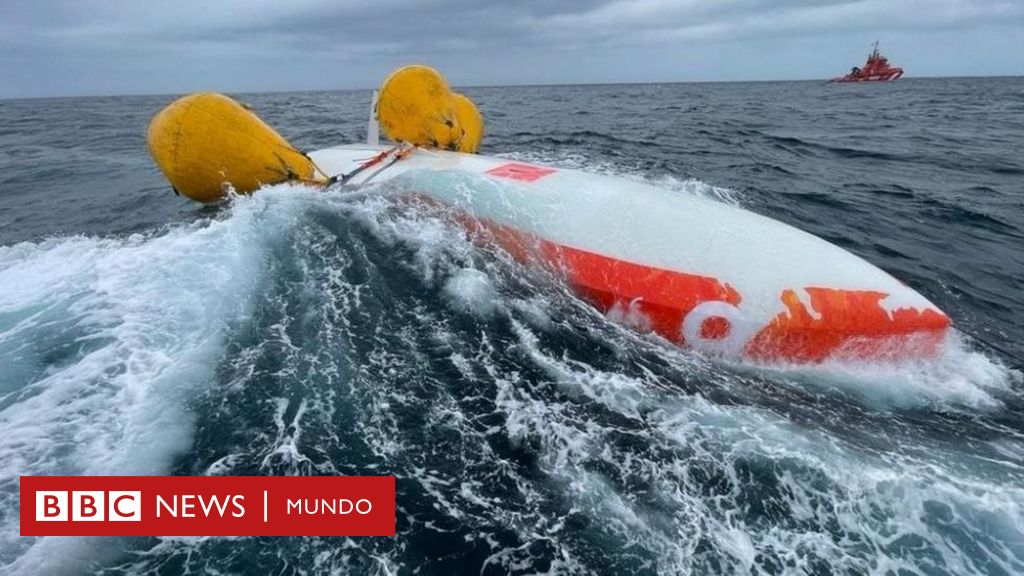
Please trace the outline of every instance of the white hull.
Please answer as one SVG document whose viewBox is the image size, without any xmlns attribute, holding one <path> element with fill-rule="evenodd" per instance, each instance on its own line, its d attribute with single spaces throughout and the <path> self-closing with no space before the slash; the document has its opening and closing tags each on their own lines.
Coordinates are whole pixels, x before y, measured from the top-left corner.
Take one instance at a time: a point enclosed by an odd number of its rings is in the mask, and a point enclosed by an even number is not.
<svg viewBox="0 0 1024 576">
<path fill-rule="evenodd" d="M 948 318 L 924 297 L 871 264 L 819 238 L 782 223 L 724 204 L 624 179 L 572 170 L 541 167 L 490 157 L 419 149 L 377 174 L 375 166 L 352 178 L 352 183 L 403 177 L 412 191 L 455 208 L 482 223 L 540 241 L 540 253 L 563 269 L 573 284 L 603 308 L 626 307 L 651 317 L 651 327 L 670 339 L 705 350 L 758 359 L 816 361 L 839 354 L 860 357 L 903 357 L 933 354 L 948 324 Z M 362 145 L 326 149 L 310 154 L 318 166 L 329 174 L 348 173 L 385 148 Z"/>
</svg>

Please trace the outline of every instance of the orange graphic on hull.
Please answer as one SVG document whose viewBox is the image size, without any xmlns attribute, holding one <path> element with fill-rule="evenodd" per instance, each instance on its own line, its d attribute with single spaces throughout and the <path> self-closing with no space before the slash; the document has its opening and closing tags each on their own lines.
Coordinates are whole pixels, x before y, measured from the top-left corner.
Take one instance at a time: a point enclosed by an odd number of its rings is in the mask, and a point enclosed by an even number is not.
<svg viewBox="0 0 1024 576">
<path fill-rule="evenodd" d="M 557 263 L 566 273 L 575 290 L 604 312 L 617 308 L 637 311 L 649 319 L 651 330 L 676 343 L 683 343 L 682 327 L 685 316 L 700 303 L 710 301 L 721 301 L 737 306 L 742 298 L 733 287 L 714 278 L 683 273 L 615 259 L 598 254 L 545 242 L 544 250 L 548 259 Z M 725 318 L 715 318 L 704 329 L 713 337 L 723 337 L 730 329 Z"/>
<path fill-rule="evenodd" d="M 449 215 L 461 225 L 477 243 L 498 245 L 519 262 L 527 262 L 536 258 L 559 271 L 577 293 L 604 313 L 616 309 L 638 312 L 648 321 L 651 330 L 676 343 L 684 343 L 682 327 L 685 316 L 702 302 L 721 301 L 737 306 L 742 298 L 733 287 L 714 278 L 678 272 L 630 262 L 555 243 L 489 220 L 472 216 L 461 210 Z M 727 319 L 714 317 L 701 329 L 706 338 L 723 338 L 731 328 Z M 434 200 L 423 198 L 428 204 L 437 205 Z"/>
<path fill-rule="evenodd" d="M 787 309 L 764 325 L 757 324 L 742 311 L 740 293 L 731 285 L 716 278 L 648 266 L 552 242 L 506 225 L 448 208 L 443 210 L 445 217 L 460 225 L 477 244 L 498 246 L 519 262 L 540 262 L 557 270 L 578 294 L 604 313 L 621 309 L 628 314 L 639 313 L 641 320 L 636 327 L 655 332 L 675 343 L 689 345 L 708 352 L 738 355 L 761 361 L 819 362 L 828 358 L 885 359 L 934 357 L 940 348 L 951 320 L 937 309 L 900 308 L 890 313 L 880 303 L 889 295 L 883 292 L 812 287 L 804 289 L 811 299 L 809 310 L 793 290 L 786 290 L 779 296 Z M 425 195 L 415 195 L 416 201 L 440 209 L 445 205 Z"/>
<path fill-rule="evenodd" d="M 811 287 L 805 289 L 811 298 L 811 313 L 793 290 L 784 291 L 781 298 L 788 311 L 781 313 L 751 339 L 745 349 L 745 356 L 760 360 L 785 360 L 803 362 L 818 362 L 830 357 L 869 359 L 885 358 L 928 357 L 937 354 L 950 322 L 946 315 L 934 309 L 899 308 L 889 313 L 880 303 L 888 294 L 875 291 L 861 291 Z"/>
</svg>

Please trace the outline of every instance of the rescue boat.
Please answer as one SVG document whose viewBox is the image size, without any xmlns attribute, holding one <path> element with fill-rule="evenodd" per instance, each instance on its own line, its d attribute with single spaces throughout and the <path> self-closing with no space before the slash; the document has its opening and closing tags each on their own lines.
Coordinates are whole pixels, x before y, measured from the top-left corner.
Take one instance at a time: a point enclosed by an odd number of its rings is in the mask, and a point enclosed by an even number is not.
<svg viewBox="0 0 1024 576">
<path fill-rule="evenodd" d="M 905 73 L 901 67 L 890 66 L 887 58 L 880 54 L 877 40 L 873 45 L 873 49 L 863 67 L 853 67 L 848 75 L 834 78 L 830 82 L 840 83 L 857 82 L 881 82 L 897 80 Z"/>
<path fill-rule="evenodd" d="M 410 67 L 391 76 L 382 87 L 369 124 L 370 142 L 301 153 L 246 109 L 223 95 L 205 94 L 184 97 L 158 114 L 150 125 L 149 145 L 154 158 L 177 191 L 201 202 L 221 198 L 226 185 L 251 193 L 264 184 L 291 180 L 325 188 L 327 193 L 389 180 L 422 206 L 439 207 L 476 240 L 498 244 L 521 261 L 543 264 L 564 277 L 577 293 L 614 319 L 628 318 L 632 327 L 652 331 L 675 343 L 711 353 L 761 362 L 815 363 L 830 359 L 887 360 L 931 357 L 939 353 L 951 320 L 925 297 L 868 262 L 817 237 L 780 222 L 731 205 L 623 178 L 474 154 L 483 134 L 483 119 L 472 102 L 452 95 L 441 77 L 426 67 Z M 377 122 L 398 145 L 376 144 Z"/>
</svg>

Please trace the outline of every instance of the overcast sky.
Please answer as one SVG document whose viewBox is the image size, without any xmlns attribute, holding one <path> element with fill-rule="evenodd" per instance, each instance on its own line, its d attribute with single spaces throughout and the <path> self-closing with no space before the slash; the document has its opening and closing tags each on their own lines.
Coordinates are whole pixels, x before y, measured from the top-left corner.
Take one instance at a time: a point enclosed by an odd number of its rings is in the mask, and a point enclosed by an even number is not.
<svg viewBox="0 0 1024 576">
<path fill-rule="evenodd" d="M 366 88 L 376 86 L 392 68 L 412 62 L 437 66 L 456 85 L 798 79 L 828 78 L 862 63 L 872 41 L 880 38 L 884 52 L 910 76 L 963 75 L 1019 75 L 1024 73 L 1024 0 L 474 0 L 0 0 L 0 97 L 187 92 L 204 89 L 232 92 L 283 90 Z"/>
</svg>

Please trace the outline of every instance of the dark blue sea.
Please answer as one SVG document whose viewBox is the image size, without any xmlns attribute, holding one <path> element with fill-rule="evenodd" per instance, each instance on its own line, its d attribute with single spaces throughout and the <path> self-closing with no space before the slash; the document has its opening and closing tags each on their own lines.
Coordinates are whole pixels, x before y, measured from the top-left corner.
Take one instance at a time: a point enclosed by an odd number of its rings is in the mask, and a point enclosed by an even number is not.
<svg viewBox="0 0 1024 576">
<path fill-rule="evenodd" d="M 176 95 L 0 101 L 0 572 L 8 574 L 900 574 L 1024 574 L 1024 393 L 1019 358 L 1024 357 L 1024 78 L 904 79 L 893 84 L 841 85 L 805 82 L 467 88 L 488 122 L 482 153 L 636 178 L 683 194 L 707 196 L 787 222 L 842 246 L 895 275 L 944 309 L 961 330 L 936 360 L 895 364 L 832 363 L 804 368 L 747 365 L 708 357 L 617 325 L 560 285 L 471 244 L 460 229 L 394 200 L 385 183 L 360 194 L 318 192 L 284 184 L 216 206 L 201 206 L 174 195 L 146 152 L 148 120 Z M 19 538 L 18 476 L 55 474 L 396 475 L 397 538 Z M 235 94 L 297 146 L 309 150 L 365 139 L 370 91 Z"/>
</svg>

